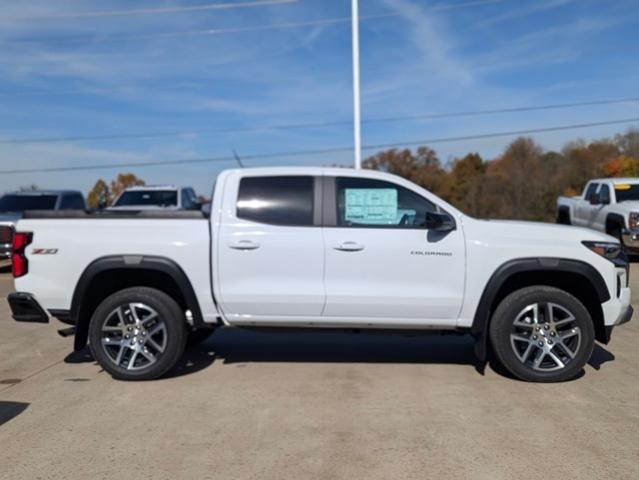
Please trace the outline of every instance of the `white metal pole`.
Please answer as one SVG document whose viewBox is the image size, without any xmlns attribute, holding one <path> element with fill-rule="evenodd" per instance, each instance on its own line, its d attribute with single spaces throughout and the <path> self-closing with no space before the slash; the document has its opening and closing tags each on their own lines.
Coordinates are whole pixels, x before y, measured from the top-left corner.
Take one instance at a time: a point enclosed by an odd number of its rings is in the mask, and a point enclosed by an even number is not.
<svg viewBox="0 0 639 480">
<path fill-rule="evenodd" d="M 353 112 L 354 116 L 353 120 L 354 124 L 354 166 L 357 170 L 361 168 L 361 135 L 360 112 L 360 83 L 359 38 L 359 23 L 358 0 L 352 0 L 352 50 L 353 72 Z"/>
</svg>

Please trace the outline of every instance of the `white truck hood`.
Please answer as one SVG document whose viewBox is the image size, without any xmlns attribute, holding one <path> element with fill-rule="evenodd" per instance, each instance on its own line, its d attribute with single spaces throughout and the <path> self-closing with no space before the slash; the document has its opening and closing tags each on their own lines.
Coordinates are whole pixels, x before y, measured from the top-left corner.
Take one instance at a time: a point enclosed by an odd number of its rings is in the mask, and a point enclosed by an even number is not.
<svg viewBox="0 0 639 480">
<path fill-rule="evenodd" d="M 507 239 L 511 241 L 515 241 L 520 240 L 520 244 L 535 243 L 549 243 L 561 246 L 568 244 L 574 245 L 583 241 L 595 241 L 618 242 L 616 238 L 601 232 L 585 228 L 547 223 L 523 221 L 503 220 L 474 220 L 476 223 L 473 227 L 479 228 L 487 233 L 497 235 L 502 239 Z"/>
<path fill-rule="evenodd" d="M 620 202 L 614 205 L 615 209 L 624 211 L 628 213 L 633 212 L 639 212 L 639 201 L 629 201 L 631 200 L 627 201 Z"/>
</svg>

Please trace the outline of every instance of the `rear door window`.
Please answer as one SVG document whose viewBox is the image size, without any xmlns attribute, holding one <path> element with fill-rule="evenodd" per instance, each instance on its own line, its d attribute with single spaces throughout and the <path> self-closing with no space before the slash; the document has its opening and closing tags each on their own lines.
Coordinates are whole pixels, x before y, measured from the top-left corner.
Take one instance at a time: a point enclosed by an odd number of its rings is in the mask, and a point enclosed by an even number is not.
<svg viewBox="0 0 639 480">
<path fill-rule="evenodd" d="M 310 176 L 265 176 L 263 177 L 243 177 L 240 182 L 236 213 L 238 218 L 265 224 L 288 226 L 313 226 L 314 192 L 314 178 Z"/>
</svg>

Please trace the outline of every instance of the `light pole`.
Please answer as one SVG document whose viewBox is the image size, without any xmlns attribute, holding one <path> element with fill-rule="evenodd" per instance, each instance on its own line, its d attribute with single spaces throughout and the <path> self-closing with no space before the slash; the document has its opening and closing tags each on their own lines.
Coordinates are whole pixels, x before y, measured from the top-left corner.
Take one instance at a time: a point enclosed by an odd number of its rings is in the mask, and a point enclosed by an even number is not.
<svg viewBox="0 0 639 480">
<path fill-rule="evenodd" d="M 353 73 L 353 116 L 354 128 L 354 166 L 357 170 L 361 168 L 361 135 L 360 112 L 360 80 L 359 57 L 359 23 L 358 0 L 352 0 L 352 51 Z"/>
</svg>

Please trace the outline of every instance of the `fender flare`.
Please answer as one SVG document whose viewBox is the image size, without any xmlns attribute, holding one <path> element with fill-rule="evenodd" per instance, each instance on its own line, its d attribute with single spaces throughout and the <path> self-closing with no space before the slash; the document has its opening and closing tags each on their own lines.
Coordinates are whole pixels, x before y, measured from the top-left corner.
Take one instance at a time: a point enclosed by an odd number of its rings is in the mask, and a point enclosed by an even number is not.
<svg viewBox="0 0 639 480">
<path fill-rule="evenodd" d="M 203 324 L 203 318 L 198 300 L 190 281 L 180 266 L 174 261 L 168 258 L 156 256 L 128 255 L 115 255 L 98 258 L 88 265 L 80 277 L 76 285 L 72 299 L 70 313 L 71 320 L 76 326 L 76 332 L 74 342 L 74 351 L 81 350 L 86 345 L 88 338 L 88 321 L 81 321 L 83 303 L 82 301 L 86 294 L 87 290 L 97 275 L 112 270 L 150 270 L 166 274 L 174 280 L 184 297 L 188 308 L 192 313 L 195 326 Z"/>
<path fill-rule="evenodd" d="M 571 222 L 572 214 L 570 206 L 564 205 L 560 205 L 557 209 L 557 223 L 560 223 L 562 213 L 566 215 L 568 221 Z"/>
<path fill-rule="evenodd" d="M 524 258 L 511 260 L 498 267 L 489 280 L 485 287 L 476 310 L 470 332 L 476 338 L 475 349 L 475 354 L 480 361 L 485 361 L 487 357 L 488 337 L 488 327 L 491 315 L 491 308 L 500 289 L 512 275 L 527 272 L 537 272 L 541 271 L 552 272 L 563 272 L 581 275 L 589 281 L 597 293 L 599 303 L 604 303 L 611 298 L 610 293 L 602 276 L 592 265 L 577 260 L 556 258 Z"/>
<path fill-rule="evenodd" d="M 606 233 L 610 233 L 608 230 L 608 225 L 611 223 L 617 224 L 621 227 L 622 231 L 625 228 L 626 224 L 625 220 L 623 216 L 617 213 L 611 213 L 606 216 L 606 220 L 605 224 L 606 228 Z"/>
</svg>

